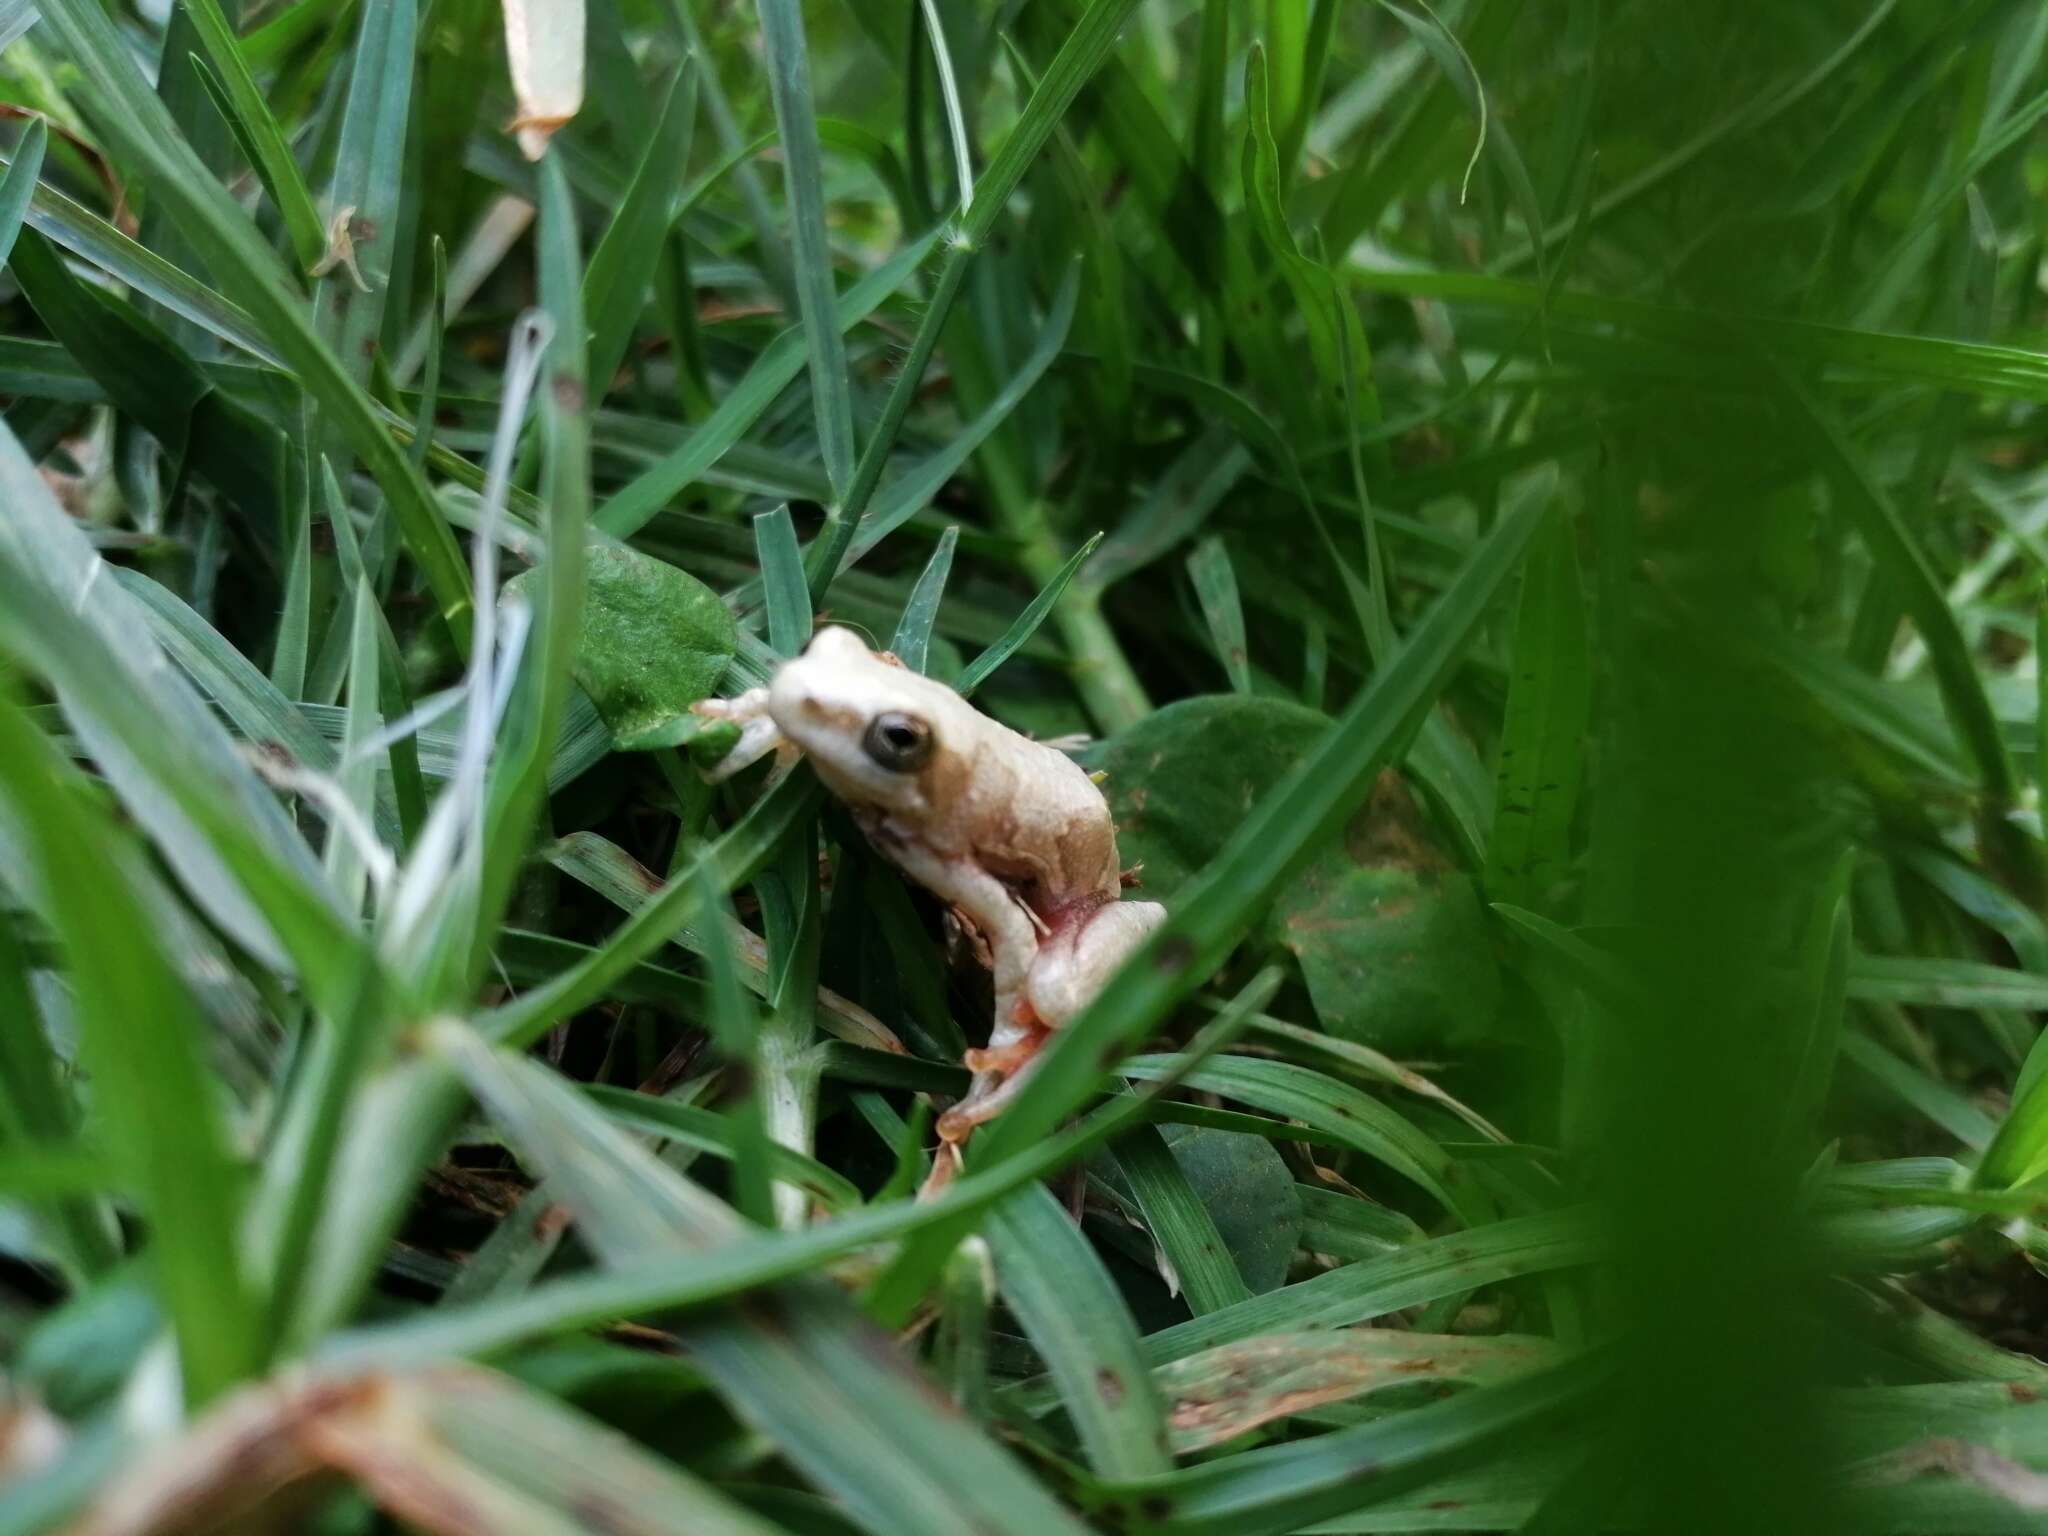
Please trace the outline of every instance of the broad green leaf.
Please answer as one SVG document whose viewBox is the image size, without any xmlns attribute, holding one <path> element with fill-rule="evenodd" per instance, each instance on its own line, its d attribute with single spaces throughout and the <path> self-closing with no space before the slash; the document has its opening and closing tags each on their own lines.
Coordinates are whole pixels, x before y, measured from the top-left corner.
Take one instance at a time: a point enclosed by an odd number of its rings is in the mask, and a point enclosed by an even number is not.
<svg viewBox="0 0 2048 1536">
<path fill-rule="evenodd" d="M 1499 989 L 1483 918 L 1470 878 L 1449 865 L 1397 779 L 1385 778 L 1336 841 L 1312 859 L 1261 918 L 1267 932 L 1297 956 L 1325 1030 L 1348 1040 L 1401 1053 L 1428 1042 L 1482 1037 L 1498 1005 Z M 1327 731 L 1327 716 L 1284 700 L 1234 695 L 1179 700 L 1114 739 L 1097 760 L 1118 825 L 1120 856 L 1140 868 L 1144 891 L 1169 903 L 1190 877 L 1219 852 L 1238 821 Z"/>
<path fill-rule="evenodd" d="M 1163 1139 L 1189 1185 L 1206 1210 L 1231 1257 L 1234 1268 L 1251 1295 L 1271 1291 L 1285 1282 L 1301 1234 L 1302 1214 L 1291 1173 L 1272 1144 L 1259 1137 L 1199 1128 L 1164 1126 Z"/>
<path fill-rule="evenodd" d="M 688 707 L 714 693 L 733 655 L 734 625 L 731 613 L 717 594 L 677 567 L 621 544 L 594 542 L 585 550 L 585 595 L 574 665 L 576 683 L 595 705 L 620 750 L 652 750 L 673 745 L 690 734 L 696 722 Z M 532 592 L 544 579 L 538 570 L 514 578 L 507 589 Z"/>
</svg>

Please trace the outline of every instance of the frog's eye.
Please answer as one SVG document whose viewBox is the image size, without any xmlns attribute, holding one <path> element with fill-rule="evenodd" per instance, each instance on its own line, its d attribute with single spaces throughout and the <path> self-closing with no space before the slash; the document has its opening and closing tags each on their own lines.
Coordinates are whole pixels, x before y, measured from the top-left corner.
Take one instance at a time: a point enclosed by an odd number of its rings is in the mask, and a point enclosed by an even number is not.
<svg viewBox="0 0 2048 1536">
<path fill-rule="evenodd" d="M 933 749 L 933 736 L 929 725 L 921 719 L 899 712 L 886 712 L 877 715 L 869 724 L 862 738 L 862 747 L 867 756 L 881 768 L 894 772 L 908 773 L 918 770 L 929 760 Z"/>
</svg>

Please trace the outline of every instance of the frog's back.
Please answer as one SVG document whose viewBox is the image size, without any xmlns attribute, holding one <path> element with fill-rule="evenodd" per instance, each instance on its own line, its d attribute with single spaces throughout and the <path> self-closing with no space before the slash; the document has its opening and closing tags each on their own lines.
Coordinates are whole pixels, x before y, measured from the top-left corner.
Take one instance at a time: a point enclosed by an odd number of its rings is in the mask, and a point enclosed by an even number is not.
<svg viewBox="0 0 2048 1536">
<path fill-rule="evenodd" d="M 1114 831 L 1106 799 L 1086 772 L 1063 753 L 979 715 L 975 769 L 968 779 L 973 804 L 968 816 L 981 855 L 990 867 L 1037 888 L 1027 897 L 1050 922 L 1061 909 L 1116 899 L 1121 887 Z"/>
</svg>

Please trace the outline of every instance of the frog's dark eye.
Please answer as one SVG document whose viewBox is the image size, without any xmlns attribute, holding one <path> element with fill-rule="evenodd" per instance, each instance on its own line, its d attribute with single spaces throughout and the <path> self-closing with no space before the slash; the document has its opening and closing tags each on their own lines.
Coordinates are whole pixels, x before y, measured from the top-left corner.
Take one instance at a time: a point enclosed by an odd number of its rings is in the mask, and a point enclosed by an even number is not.
<svg viewBox="0 0 2048 1536">
<path fill-rule="evenodd" d="M 876 716 L 869 724 L 862 738 L 862 747 L 869 758 L 882 768 L 893 772 L 908 773 L 918 770 L 929 760 L 933 749 L 933 736 L 929 725 L 921 719 L 899 712 L 886 712 Z"/>
</svg>

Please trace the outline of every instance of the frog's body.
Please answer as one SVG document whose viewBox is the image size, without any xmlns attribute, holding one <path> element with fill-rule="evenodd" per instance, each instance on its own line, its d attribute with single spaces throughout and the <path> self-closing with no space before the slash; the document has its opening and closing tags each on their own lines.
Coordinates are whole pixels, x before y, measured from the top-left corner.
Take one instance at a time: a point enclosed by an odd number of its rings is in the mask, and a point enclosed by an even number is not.
<svg viewBox="0 0 2048 1536">
<path fill-rule="evenodd" d="M 947 686 L 912 672 L 842 628 L 825 628 L 763 688 L 706 711 L 747 724 L 741 745 L 723 767 L 730 769 L 759 756 L 781 739 L 807 752 L 821 780 L 848 808 L 874 845 L 903 871 L 947 902 L 986 945 L 994 974 L 996 1010 L 988 1048 L 967 1053 L 976 1080 L 969 1096 L 940 1118 L 940 1135 L 951 1150 L 1009 1101 L 1046 1035 L 1082 1009 L 1125 957 L 1166 915 L 1158 904 L 1119 900 L 1122 878 L 1108 803 L 1090 777 L 1067 757 L 986 717 Z"/>
</svg>

